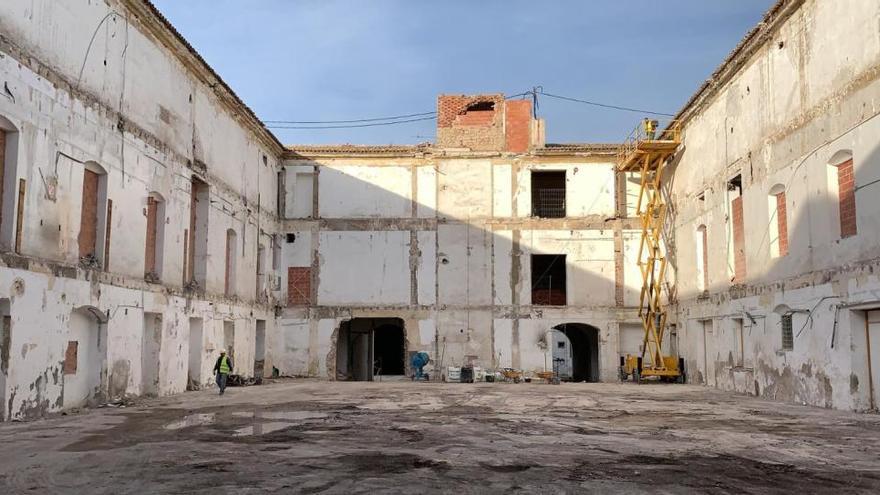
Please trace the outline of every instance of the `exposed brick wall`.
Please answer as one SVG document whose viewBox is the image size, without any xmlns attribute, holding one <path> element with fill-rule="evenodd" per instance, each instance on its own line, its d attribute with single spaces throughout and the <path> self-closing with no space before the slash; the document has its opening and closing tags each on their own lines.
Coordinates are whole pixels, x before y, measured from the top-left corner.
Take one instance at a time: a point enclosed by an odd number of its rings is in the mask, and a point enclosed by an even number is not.
<svg viewBox="0 0 880 495">
<path fill-rule="evenodd" d="M 311 269 L 308 267 L 288 267 L 288 306 L 299 306 L 311 304 Z"/>
<path fill-rule="evenodd" d="M 530 142 L 530 133 L 532 116 L 531 111 L 531 101 L 527 100 L 516 100 L 505 102 L 505 114 L 506 150 L 511 152 L 524 153 L 529 150 Z"/>
<path fill-rule="evenodd" d="M 96 254 L 97 215 L 98 213 L 98 203 L 97 199 L 98 189 L 99 175 L 88 169 L 84 170 L 81 213 L 80 229 L 78 237 L 79 257 Z"/>
<path fill-rule="evenodd" d="M 147 226 L 145 246 L 145 274 L 156 274 L 156 248 L 157 226 L 157 218 L 158 202 L 151 195 L 147 200 Z"/>
<path fill-rule="evenodd" d="M 437 143 L 439 147 L 454 148 L 467 148 L 477 151 L 500 151 L 504 149 L 505 141 L 503 116 L 504 112 L 504 100 L 503 95 L 498 94 L 469 96 L 465 95 L 442 95 L 438 96 L 437 117 Z M 468 107 L 482 103 L 495 105 L 492 109 L 468 111 Z"/>
<path fill-rule="evenodd" d="M 853 167 L 853 162 L 851 158 L 837 167 L 839 194 L 840 237 L 843 238 L 856 235 L 857 231 L 856 208 L 855 197 L 854 193 L 855 189 Z"/>
<path fill-rule="evenodd" d="M 555 288 L 551 289 L 541 288 L 537 288 L 532 290 L 532 305 L 540 305 L 563 306 L 567 304 L 567 298 L 565 289 L 559 289 Z"/>
<path fill-rule="evenodd" d="M 777 217 L 778 240 L 779 256 L 786 256 L 788 252 L 787 221 L 787 216 L 786 197 L 785 192 L 781 192 L 776 195 Z"/>
<path fill-rule="evenodd" d="M 733 234 L 734 246 L 734 282 L 741 283 L 745 282 L 746 272 L 745 243 L 744 234 L 743 205 L 742 196 L 735 198 L 732 202 Z"/>
<path fill-rule="evenodd" d="M 76 374 L 77 370 L 78 356 L 78 341 L 69 341 L 66 349 L 64 362 L 63 365 L 63 374 Z"/>
</svg>

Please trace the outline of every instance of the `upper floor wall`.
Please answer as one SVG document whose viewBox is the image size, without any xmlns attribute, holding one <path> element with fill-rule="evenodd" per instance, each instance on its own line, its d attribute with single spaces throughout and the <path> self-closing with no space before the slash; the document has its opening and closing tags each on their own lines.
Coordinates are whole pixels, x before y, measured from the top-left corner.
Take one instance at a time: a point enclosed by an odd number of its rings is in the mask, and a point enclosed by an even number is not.
<svg viewBox="0 0 880 495">
<path fill-rule="evenodd" d="M 809 0 L 783 3 L 749 39 L 682 113 L 685 120 L 683 146 L 675 164 L 671 188 L 677 291 L 683 297 L 742 283 L 767 283 L 878 257 L 880 204 L 872 193 L 880 178 L 880 66 L 880 4 L 872 0 L 850 0 L 831 2 Z"/>
<path fill-rule="evenodd" d="M 283 176 L 284 217 L 290 219 L 357 219 L 438 218 L 462 221 L 537 217 L 562 218 L 614 217 L 616 213 L 617 177 L 611 156 L 543 158 L 526 156 L 511 158 L 492 157 L 442 158 L 425 157 L 407 158 L 323 158 L 285 160 Z"/>
</svg>

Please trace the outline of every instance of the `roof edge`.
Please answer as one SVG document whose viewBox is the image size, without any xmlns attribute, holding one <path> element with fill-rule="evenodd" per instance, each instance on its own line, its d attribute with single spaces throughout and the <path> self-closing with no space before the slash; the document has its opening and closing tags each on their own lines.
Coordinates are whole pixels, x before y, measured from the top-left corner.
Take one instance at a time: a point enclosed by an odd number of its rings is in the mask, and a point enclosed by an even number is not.
<svg viewBox="0 0 880 495">
<path fill-rule="evenodd" d="M 698 111 L 702 108 L 706 101 L 716 94 L 722 86 L 735 76 L 739 71 L 764 44 L 771 35 L 776 33 L 781 25 L 786 20 L 804 4 L 806 0 L 778 0 L 764 15 L 761 21 L 747 33 L 702 85 L 696 91 L 676 114 L 672 119 L 686 123 Z"/>
<path fill-rule="evenodd" d="M 284 152 L 285 147 L 278 139 L 265 125 L 254 112 L 235 92 L 159 10 L 150 0 L 120 0 L 125 7 L 142 21 L 142 25 L 163 44 L 173 52 L 175 48 L 184 48 L 192 59 L 187 59 L 178 53 L 174 53 L 184 66 L 191 70 L 194 75 L 210 88 L 215 88 L 215 94 L 224 103 L 231 107 L 233 119 L 240 120 L 235 116 L 241 116 L 245 120 L 244 124 L 268 145 L 275 148 L 275 152 L 279 154 Z"/>
</svg>

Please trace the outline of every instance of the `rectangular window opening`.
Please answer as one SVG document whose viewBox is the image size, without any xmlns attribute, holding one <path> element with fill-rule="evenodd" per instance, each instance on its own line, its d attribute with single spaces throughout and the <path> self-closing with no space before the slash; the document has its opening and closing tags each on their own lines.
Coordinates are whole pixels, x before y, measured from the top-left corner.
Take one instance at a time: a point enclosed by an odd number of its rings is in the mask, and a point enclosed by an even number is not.
<svg viewBox="0 0 880 495">
<path fill-rule="evenodd" d="M 566 171 L 532 171 L 531 175 L 532 203 L 532 216 L 542 218 L 564 218 L 566 215 Z"/>
<path fill-rule="evenodd" d="M 547 255 L 531 255 L 532 305 L 538 305 L 563 306 L 567 304 L 566 255 L 560 254 L 551 254 Z"/>
<path fill-rule="evenodd" d="M 782 350 L 787 351 L 793 350 L 793 336 L 792 313 L 782 315 L 781 320 L 782 334 L 781 332 L 782 342 Z"/>
</svg>

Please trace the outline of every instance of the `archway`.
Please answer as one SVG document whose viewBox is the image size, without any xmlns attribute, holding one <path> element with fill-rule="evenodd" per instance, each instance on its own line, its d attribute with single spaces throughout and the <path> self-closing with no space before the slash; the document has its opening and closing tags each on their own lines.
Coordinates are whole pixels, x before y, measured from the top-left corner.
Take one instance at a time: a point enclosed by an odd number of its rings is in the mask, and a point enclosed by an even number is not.
<svg viewBox="0 0 880 495">
<path fill-rule="evenodd" d="M 380 376 L 397 376 L 406 374 L 406 342 L 404 321 L 399 318 L 356 318 L 343 322 L 340 326 L 336 342 L 336 380 L 371 381 Z"/>
<path fill-rule="evenodd" d="M 64 348 L 63 387 L 62 407 L 66 409 L 83 406 L 100 398 L 103 394 L 103 377 L 106 359 L 106 315 L 93 306 L 83 306 L 72 311 L 69 320 L 67 344 Z"/>
<path fill-rule="evenodd" d="M 599 382 L 599 333 L 597 328 L 587 324 L 577 323 L 565 323 L 552 328 L 563 334 L 569 341 L 571 361 L 566 371 L 570 369 L 569 377 L 561 374 L 561 379 L 579 382 Z M 554 339 L 554 345 L 558 346 L 565 339 Z M 558 354 L 557 350 L 554 354 Z"/>
</svg>

